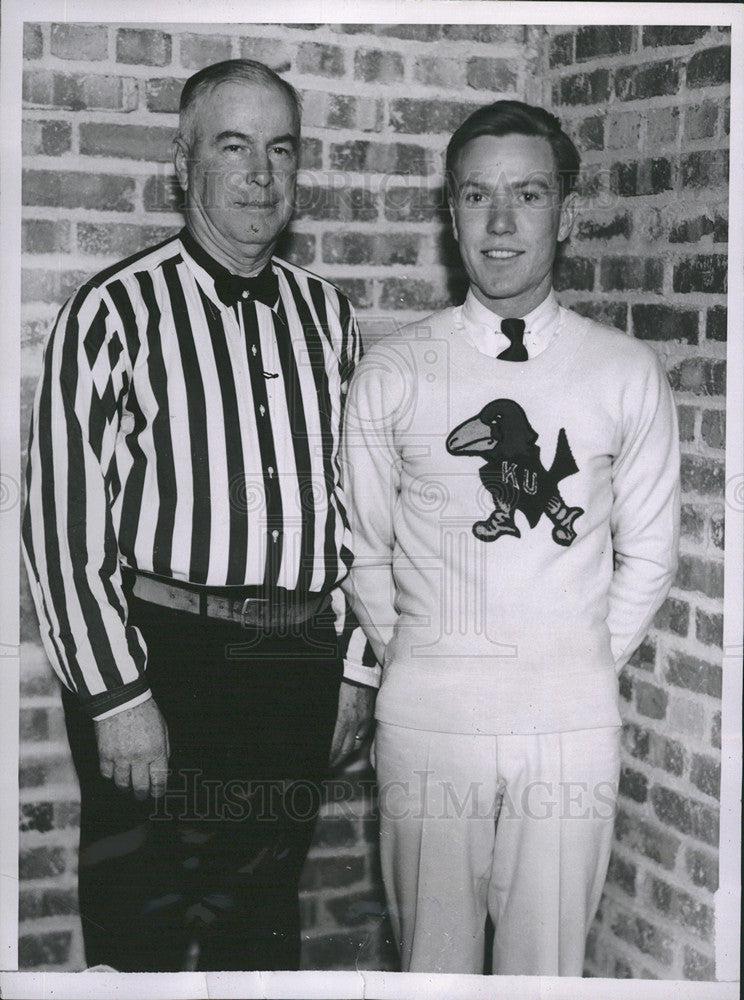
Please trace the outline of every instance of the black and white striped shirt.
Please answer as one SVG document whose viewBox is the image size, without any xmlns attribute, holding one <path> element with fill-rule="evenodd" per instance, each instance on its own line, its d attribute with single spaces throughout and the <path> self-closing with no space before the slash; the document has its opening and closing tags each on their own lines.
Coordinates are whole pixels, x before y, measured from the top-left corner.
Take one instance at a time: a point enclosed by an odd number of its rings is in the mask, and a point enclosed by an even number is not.
<svg viewBox="0 0 744 1000">
<path fill-rule="evenodd" d="M 348 679 L 370 682 L 375 678 L 374 662 L 338 586 L 351 564 L 349 529 L 340 486 L 339 439 L 347 383 L 362 351 L 354 313 L 347 299 L 329 282 L 276 258 L 271 261 L 281 292 L 274 308 L 249 298 L 227 308 L 215 294 L 214 278 L 220 267 L 185 232 L 102 272 L 82 286 L 61 310 L 48 344 L 34 408 L 27 475 L 28 498 L 23 528 L 26 561 L 46 651 L 57 673 L 95 719 L 150 697 L 144 672 L 147 654 L 138 630 L 128 625 L 120 566 L 205 586 L 254 586 L 312 594 L 332 592 Z"/>
</svg>

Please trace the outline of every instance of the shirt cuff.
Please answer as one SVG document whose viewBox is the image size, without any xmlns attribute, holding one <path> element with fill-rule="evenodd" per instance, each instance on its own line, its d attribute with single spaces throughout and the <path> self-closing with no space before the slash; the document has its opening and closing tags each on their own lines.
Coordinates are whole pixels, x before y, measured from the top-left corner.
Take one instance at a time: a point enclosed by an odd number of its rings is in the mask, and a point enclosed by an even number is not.
<svg viewBox="0 0 744 1000">
<path fill-rule="evenodd" d="M 377 665 L 369 667 L 355 661 L 343 660 L 343 680 L 379 689 L 382 673 L 381 668 Z"/>
<path fill-rule="evenodd" d="M 117 705 L 114 707 L 104 711 L 98 712 L 92 715 L 93 721 L 101 721 L 134 707 L 152 698 L 152 693 L 148 688 L 147 690 L 134 696 L 129 700 Z"/>
</svg>

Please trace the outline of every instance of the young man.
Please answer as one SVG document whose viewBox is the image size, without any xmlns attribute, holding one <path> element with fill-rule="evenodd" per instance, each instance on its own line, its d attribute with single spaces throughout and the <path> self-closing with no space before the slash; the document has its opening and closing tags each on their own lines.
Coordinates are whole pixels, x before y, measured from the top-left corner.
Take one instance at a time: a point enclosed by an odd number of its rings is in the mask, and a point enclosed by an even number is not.
<svg viewBox="0 0 744 1000">
<path fill-rule="evenodd" d="M 648 346 L 558 306 L 550 276 L 558 245 L 570 235 L 576 209 L 577 151 L 554 115 L 519 102 L 505 101 L 477 110 L 454 134 L 446 151 L 450 210 L 470 288 L 464 305 L 441 311 L 374 346 L 354 374 L 346 419 L 345 472 L 355 543 L 352 602 L 385 669 L 377 705 L 376 764 L 380 789 L 382 871 L 404 971 L 482 973 L 486 914 L 495 926 L 492 968 L 498 974 L 581 975 L 586 933 L 600 899 L 610 851 L 619 757 L 617 674 L 639 643 L 674 577 L 678 530 L 678 444 L 673 401 L 660 361 Z"/>
<path fill-rule="evenodd" d="M 361 630 L 354 630 L 339 585 L 351 560 L 348 526 L 337 470 L 345 385 L 362 351 L 354 316 L 348 300 L 332 285 L 273 256 L 276 242 L 292 216 L 300 143 L 300 107 L 295 90 L 261 63 L 237 59 L 201 69 L 184 86 L 174 154 L 176 172 L 186 197 L 186 227 L 179 235 L 109 268 L 81 287 L 61 311 L 47 348 L 33 417 L 23 538 L 30 581 L 49 658 L 63 682 L 66 722 L 81 791 L 79 894 L 87 962 L 126 971 L 297 969 L 300 945 L 297 889 L 330 756 L 337 763 L 364 737 L 373 699 Z"/>
</svg>

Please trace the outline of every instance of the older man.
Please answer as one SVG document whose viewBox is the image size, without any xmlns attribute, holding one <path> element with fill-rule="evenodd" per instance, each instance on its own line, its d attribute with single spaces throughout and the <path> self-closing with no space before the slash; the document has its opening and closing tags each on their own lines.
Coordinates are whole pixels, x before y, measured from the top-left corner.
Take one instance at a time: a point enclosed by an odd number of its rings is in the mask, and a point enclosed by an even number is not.
<svg viewBox="0 0 744 1000">
<path fill-rule="evenodd" d="M 338 763 L 364 737 L 369 724 L 375 668 L 339 588 L 351 561 L 346 513 L 339 485 L 337 450 L 346 385 L 362 351 L 351 304 L 332 284 L 272 256 L 276 242 L 292 215 L 300 144 L 300 104 L 294 89 L 261 63 L 237 59 L 201 69 L 185 84 L 173 159 L 186 204 L 186 228 L 179 235 L 113 266 L 86 282 L 62 309 L 47 348 L 33 416 L 23 537 L 28 571 L 47 653 L 62 682 L 67 727 L 81 791 L 80 907 L 87 961 L 124 970 L 297 968 L 299 957 L 298 879 L 309 844 L 329 755 Z"/>
<path fill-rule="evenodd" d="M 586 933 L 597 907 L 608 864 L 619 763 L 617 673 L 637 647 L 670 586 L 676 561 L 679 463 L 673 400 L 662 366 L 650 347 L 560 307 L 551 288 L 557 245 L 570 235 L 576 209 L 577 150 L 554 116 L 540 108 L 506 100 L 478 110 L 454 133 L 447 151 L 451 215 L 470 286 L 464 305 L 438 312 L 372 348 L 355 373 L 347 409 L 349 498 L 357 557 L 351 574 L 357 610 L 384 665 L 375 746 L 380 793 L 382 872 L 405 971 L 482 973 L 487 913 L 495 925 L 491 969 L 500 974 L 581 976 Z"/>
</svg>

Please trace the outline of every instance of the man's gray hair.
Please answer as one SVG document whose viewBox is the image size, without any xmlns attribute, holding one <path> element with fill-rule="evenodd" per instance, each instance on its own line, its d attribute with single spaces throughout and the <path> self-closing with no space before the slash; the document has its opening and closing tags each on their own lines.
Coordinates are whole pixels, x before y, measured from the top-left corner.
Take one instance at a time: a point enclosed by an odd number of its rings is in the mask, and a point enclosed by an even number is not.
<svg viewBox="0 0 744 1000">
<path fill-rule="evenodd" d="M 186 80 L 180 99 L 179 114 L 179 134 L 190 146 L 193 139 L 193 129 L 196 108 L 200 100 L 221 83 L 236 81 L 274 85 L 286 94 L 291 103 L 299 132 L 301 117 L 301 96 L 294 87 L 263 63 L 247 59 L 236 59 L 219 62 L 203 68 Z"/>
</svg>

